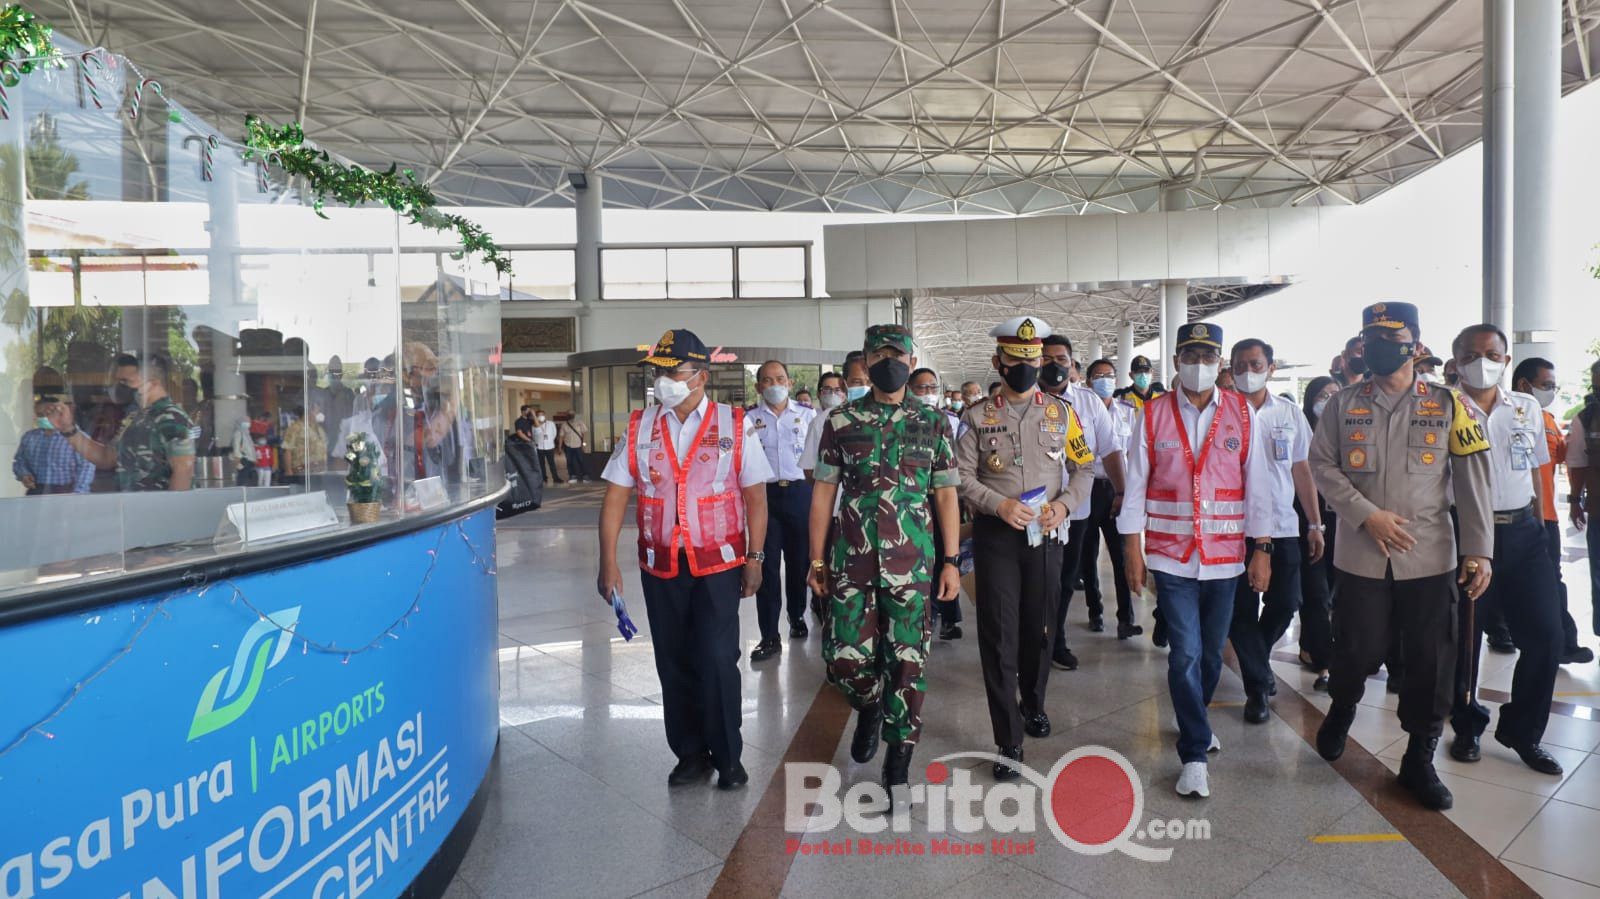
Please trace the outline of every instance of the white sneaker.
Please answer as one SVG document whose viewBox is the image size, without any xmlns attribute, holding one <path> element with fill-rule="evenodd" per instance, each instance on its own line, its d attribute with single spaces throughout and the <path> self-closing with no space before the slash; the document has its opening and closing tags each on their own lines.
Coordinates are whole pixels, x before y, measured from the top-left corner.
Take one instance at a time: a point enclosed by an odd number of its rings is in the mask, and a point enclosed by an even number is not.
<svg viewBox="0 0 1600 899">
<path fill-rule="evenodd" d="M 1208 779 L 1208 765 L 1204 762 L 1189 762 L 1184 764 L 1176 785 L 1176 791 L 1178 795 L 1186 797 L 1195 796 L 1206 799 L 1210 794 Z"/>
<path fill-rule="evenodd" d="M 1220 741 L 1217 736 L 1213 733 L 1210 744 L 1207 751 L 1209 753 L 1217 753 L 1221 751 L 1222 747 Z"/>
</svg>

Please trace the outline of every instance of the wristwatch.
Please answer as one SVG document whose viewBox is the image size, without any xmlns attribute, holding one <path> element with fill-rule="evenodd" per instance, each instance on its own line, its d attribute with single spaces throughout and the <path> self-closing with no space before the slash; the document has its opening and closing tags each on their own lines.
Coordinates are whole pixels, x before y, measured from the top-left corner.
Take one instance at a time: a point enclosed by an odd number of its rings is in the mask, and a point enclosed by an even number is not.
<svg viewBox="0 0 1600 899">
<path fill-rule="evenodd" d="M 1259 540 L 1255 542 L 1255 550 L 1269 555 L 1273 553 L 1274 546 L 1273 542 L 1269 540 Z"/>
<path fill-rule="evenodd" d="M 959 567 L 961 559 L 959 555 L 947 555 L 941 557 L 941 562 L 947 565 Z"/>
<path fill-rule="evenodd" d="M 747 553 L 747 560 L 757 562 L 764 562 L 766 559 L 766 555 L 764 551 L 752 551 Z"/>
<path fill-rule="evenodd" d="M 810 564 L 810 569 L 814 571 L 824 570 L 826 567 L 826 562 L 821 559 L 814 559 Z"/>
<path fill-rule="evenodd" d="M 1326 532 L 1326 527 L 1325 523 L 1319 522 L 1314 523 L 1308 523 L 1308 529 L 1320 532 Z"/>
</svg>

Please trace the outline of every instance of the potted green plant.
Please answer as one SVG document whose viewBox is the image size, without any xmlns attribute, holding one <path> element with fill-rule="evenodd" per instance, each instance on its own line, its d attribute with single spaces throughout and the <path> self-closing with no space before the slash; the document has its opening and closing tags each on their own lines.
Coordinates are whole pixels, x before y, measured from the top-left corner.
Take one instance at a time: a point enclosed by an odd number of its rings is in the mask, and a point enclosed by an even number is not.
<svg viewBox="0 0 1600 899">
<path fill-rule="evenodd" d="M 348 438 L 345 458 L 348 464 L 346 477 L 347 497 L 347 506 L 351 523 L 372 523 L 377 521 L 381 506 L 382 476 L 379 470 L 379 451 L 375 440 L 366 432 L 355 432 Z"/>
</svg>

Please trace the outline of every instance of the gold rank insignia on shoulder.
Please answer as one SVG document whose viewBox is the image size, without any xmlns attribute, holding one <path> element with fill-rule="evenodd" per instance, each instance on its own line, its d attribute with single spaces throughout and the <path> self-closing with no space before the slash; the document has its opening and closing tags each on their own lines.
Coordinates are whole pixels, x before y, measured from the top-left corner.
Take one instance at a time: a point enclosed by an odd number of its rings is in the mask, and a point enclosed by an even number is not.
<svg viewBox="0 0 1600 899">
<path fill-rule="evenodd" d="M 990 454 L 986 461 L 986 467 L 993 473 L 999 473 L 1005 470 L 1006 464 L 1003 458 L 996 452 Z"/>
</svg>

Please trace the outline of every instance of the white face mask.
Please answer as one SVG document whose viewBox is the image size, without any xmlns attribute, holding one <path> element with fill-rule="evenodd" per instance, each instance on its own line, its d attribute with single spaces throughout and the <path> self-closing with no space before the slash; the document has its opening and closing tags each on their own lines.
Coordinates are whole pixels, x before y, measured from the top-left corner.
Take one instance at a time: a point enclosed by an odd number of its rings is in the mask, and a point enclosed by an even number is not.
<svg viewBox="0 0 1600 899">
<path fill-rule="evenodd" d="M 1312 408 L 1313 414 L 1320 418 L 1324 413 L 1330 398 L 1324 397 L 1314 401 Z"/>
<path fill-rule="evenodd" d="M 1467 385 L 1476 389 L 1487 389 L 1498 385 L 1504 373 L 1505 363 L 1491 360 L 1487 358 L 1480 358 L 1463 366 L 1458 366 L 1462 379 Z"/>
<path fill-rule="evenodd" d="M 1201 393 L 1214 387 L 1218 376 L 1220 364 L 1185 364 L 1180 363 L 1178 367 L 1183 386 L 1192 392 Z"/>
<path fill-rule="evenodd" d="M 1541 408 L 1549 408 L 1556 398 L 1557 392 L 1555 388 L 1532 388 L 1530 392 L 1540 404 Z"/>
<path fill-rule="evenodd" d="M 789 387 L 785 385 L 779 385 L 775 384 L 764 389 L 762 395 L 768 405 L 776 407 L 784 404 L 789 399 Z"/>
<path fill-rule="evenodd" d="M 823 409 L 828 410 L 834 409 L 843 403 L 844 397 L 842 393 L 832 390 L 823 390 L 818 395 L 820 403 Z"/>
<path fill-rule="evenodd" d="M 1245 394 L 1254 394 L 1265 387 L 1269 375 L 1265 372 L 1248 371 L 1244 373 L 1235 375 L 1235 384 L 1238 391 Z"/>
<path fill-rule="evenodd" d="M 675 409 L 685 401 L 693 391 L 686 382 L 676 380 L 669 376 L 663 375 L 657 378 L 654 387 L 656 400 L 664 407 L 668 409 Z"/>
<path fill-rule="evenodd" d="M 918 400 L 925 405 L 936 408 L 940 405 L 940 396 L 936 393 L 932 394 L 916 394 Z"/>
<path fill-rule="evenodd" d="M 315 415 L 315 421 L 320 424 L 325 422 L 325 415 L 321 412 L 317 412 Z"/>
</svg>

